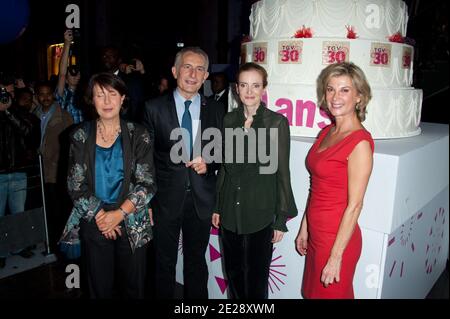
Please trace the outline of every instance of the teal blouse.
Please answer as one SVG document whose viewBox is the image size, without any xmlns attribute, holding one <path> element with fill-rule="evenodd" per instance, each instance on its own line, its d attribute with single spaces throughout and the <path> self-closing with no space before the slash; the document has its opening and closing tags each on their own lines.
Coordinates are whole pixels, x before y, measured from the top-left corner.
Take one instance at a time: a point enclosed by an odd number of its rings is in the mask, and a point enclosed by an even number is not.
<svg viewBox="0 0 450 319">
<path fill-rule="evenodd" d="M 122 189 L 122 185 L 124 177 L 122 142 L 121 136 L 119 136 L 111 147 L 106 148 L 96 145 L 95 168 L 95 193 L 96 197 L 102 200 L 106 204 L 112 204 L 116 203 Z"/>
</svg>

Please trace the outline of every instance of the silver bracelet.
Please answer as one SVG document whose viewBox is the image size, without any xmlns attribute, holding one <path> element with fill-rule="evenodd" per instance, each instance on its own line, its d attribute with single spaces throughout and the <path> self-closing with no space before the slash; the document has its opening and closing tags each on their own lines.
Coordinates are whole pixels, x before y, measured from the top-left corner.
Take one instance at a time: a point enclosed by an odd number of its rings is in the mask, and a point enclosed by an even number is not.
<svg viewBox="0 0 450 319">
<path fill-rule="evenodd" d="M 121 207 L 119 207 L 119 209 L 122 213 L 124 219 L 126 219 L 126 218 L 128 215 L 128 213 Z"/>
</svg>

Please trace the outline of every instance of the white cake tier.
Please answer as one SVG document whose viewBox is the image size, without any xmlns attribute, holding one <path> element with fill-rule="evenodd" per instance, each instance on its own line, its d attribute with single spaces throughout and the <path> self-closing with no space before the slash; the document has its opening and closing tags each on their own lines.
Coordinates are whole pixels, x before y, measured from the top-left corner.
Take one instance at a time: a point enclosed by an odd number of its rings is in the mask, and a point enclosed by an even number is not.
<svg viewBox="0 0 450 319">
<path fill-rule="evenodd" d="M 386 41 L 389 36 L 399 31 L 405 37 L 407 28 L 408 16 L 406 3 L 399 0 L 262 0 L 253 4 L 250 17 L 250 36 L 255 40 L 274 38 L 286 38 L 293 37 L 297 30 L 303 26 L 311 28 L 314 37 L 335 37 L 346 38 L 347 34 L 346 25 L 353 26 L 358 38 Z"/>
<path fill-rule="evenodd" d="M 338 40 L 334 38 L 308 38 L 306 39 L 277 39 L 244 43 L 242 49 L 245 54 L 246 61 L 259 63 L 265 67 L 269 76 L 269 82 L 274 83 L 301 84 L 314 84 L 321 70 L 331 62 L 350 61 L 362 68 L 372 88 L 406 88 L 412 86 L 413 74 L 413 58 L 414 50 L 412 46 L 398 43 L 353 39 L 355 40 L 346 39 Z"/>
<path fill-rule="evenodd" d="M 385 139 L 409 137 L 419 135 L 421 131 L 419 126 L 421 113 L 422 99 L 422 90 L 411 88 L 403 89 L 372 89 L 373 96 L 367 108 L 366 120 L 362 123 L 367 130 L 371 133 L 374 139 Z M 317 107 L 316 89 L 315 85 L 289 84 L 274 84 L 269 82 L 267 89 L 267 94 L 263 98 L 269 108 L 274 111 L 286 116 L 290 124 L 290 132 L 292 136 L 316 137 L 320 130 L 331 122 L 324 112 Z M 236 101 L 232 101 L 233 107 L 237 106 Z"/>
</svg>

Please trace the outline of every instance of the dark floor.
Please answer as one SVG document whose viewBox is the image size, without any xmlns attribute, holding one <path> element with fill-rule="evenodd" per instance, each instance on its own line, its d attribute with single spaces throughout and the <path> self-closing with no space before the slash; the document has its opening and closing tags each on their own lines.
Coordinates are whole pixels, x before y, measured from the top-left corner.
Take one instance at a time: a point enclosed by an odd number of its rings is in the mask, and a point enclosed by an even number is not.
<svg viewBox="0 0 450 319">
<path fill-rule="evenodd" d="M 85 297 L 80 289 L 73 288 L 71 289 L 66 288 L 65 279 L 69 275 L 66 271 L 66 267 L 70 262 L 59 260 L 49 264 L 40 266 L 30 270 L 26 271 L 1 279 L 0 280 L 0 300 L 5 298 L 12 299 L 72 299 Z M 449 299 L 449 268 L 447 263 L 447 268 L 442 274 L 427 297 L 427 299 Z M 147 283 L 147 298 L 153 298 L 152 285 L 150 277 Z M 176 293 L 181 299 L 182 291 L 182 286 L 178 284 Z M 23 258 L 18 256 L 16 258 Z"/>
</svg>

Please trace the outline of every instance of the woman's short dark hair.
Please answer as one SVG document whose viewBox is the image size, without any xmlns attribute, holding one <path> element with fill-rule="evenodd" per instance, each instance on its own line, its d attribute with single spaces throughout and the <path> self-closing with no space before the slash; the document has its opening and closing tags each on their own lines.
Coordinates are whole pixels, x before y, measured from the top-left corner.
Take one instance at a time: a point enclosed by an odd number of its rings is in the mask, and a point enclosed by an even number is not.
<svg viewBox="0 0 450 319">
<path fill-rule="evenodd" d="M 252 62 L 248 62 L 241 65 L 237 74 L 236 81 L 237 82 L 239 82 L 239 77 L 242 72 L 253 71 L 253 70 L 259 72 L 263 79 L 263 85 L 264 89 L 267 86 L 268 82 L 268 77 L 267 72 L 264 67 L 258 64 Z"/>
<path fill-rule="evenodd" d="M 106 89 L 111 88 L 117 90 L 121 96 L 128 95 L 128 90 L 123 80 L 118 76 L 112 73 L 105 72 L 95 74 L 90 78 L 86 92 L 86 102 L 91 105 L 93 105 L 93 100 L 94 88 L 97 84 L 101 89 Z"/>
</svg>

